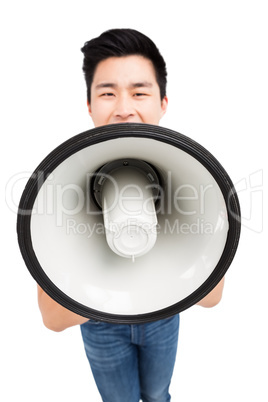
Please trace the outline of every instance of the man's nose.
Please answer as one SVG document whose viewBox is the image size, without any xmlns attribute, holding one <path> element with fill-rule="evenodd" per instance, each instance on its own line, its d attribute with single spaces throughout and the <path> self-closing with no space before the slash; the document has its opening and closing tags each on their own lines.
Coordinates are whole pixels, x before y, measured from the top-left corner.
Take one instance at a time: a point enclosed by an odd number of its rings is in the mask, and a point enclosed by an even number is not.
<svg viewBox="0 0 268 402">
<path fill-rule="evenodd" d="M 118 119 L 126 120 L 127 119 L 130 117 L 133 117 L 135 114 L 135 109 L 134 109 L 132 100 L 128 97 L 126 96 L 120 96 L 117 101 L 116 106 L 114 113 L 115 117 Z"/>
</svg>

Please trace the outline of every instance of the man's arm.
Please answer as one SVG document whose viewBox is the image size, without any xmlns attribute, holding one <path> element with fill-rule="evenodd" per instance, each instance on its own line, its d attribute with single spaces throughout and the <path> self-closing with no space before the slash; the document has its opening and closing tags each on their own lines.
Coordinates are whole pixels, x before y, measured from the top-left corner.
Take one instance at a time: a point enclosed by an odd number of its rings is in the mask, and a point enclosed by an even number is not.
<svg viewBox="0 0 268 402">
<path fill-rule="evenodd" d="M 44 324 L 47 328 L 53 331 L 58 332 L 65 330 L 66 328 L 85 323 L 88 319 L 72 312 L 62 306 L 56 302 L 51 298 L 38 286 L 38 302 L 39 306 L 42 316 Z"/>
<path fill-rule="evenodd" d="M 211 292 L 204 298 L 199 302 L 196 304 L 203 307 L 207 307 L 207 308 L 216 306 L 220 301 L 222 297 L 223 290 L 224 284 L 224 277 Z"/>
</svg>

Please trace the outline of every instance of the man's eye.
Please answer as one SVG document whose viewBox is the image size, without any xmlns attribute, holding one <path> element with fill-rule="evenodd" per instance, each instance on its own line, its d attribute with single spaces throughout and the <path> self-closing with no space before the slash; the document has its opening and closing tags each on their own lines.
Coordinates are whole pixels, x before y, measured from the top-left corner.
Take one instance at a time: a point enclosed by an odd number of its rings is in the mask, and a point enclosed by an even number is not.
<svg viewBox="0 0 268 402">
<path fill-rule="evenodd" d="M 111 97 L 115 95 L 112 93 L 104 93 L 100 95 L 103 97 Z"/>
<path fill-rule="evenodd" d="M 139 97 L 146 96 L 146 94 L 144 93 L 135 93 L 134 96 Z"/>
</svg>

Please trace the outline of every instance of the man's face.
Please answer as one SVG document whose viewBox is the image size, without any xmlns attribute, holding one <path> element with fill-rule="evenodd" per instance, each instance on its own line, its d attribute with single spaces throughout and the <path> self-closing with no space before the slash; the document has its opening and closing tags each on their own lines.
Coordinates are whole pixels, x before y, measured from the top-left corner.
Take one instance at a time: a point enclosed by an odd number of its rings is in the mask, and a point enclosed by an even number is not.
<svg viewBox="0 0 268 402">
<path fill-rule="evenodd" d="M 106 59 L 99 63 L 94 74 L 91 90 L 91 101 L 88 105 L 89 113 L 96 127 L 109 124 L 131 122 L 153 124 L 157 125 L 167 109 L 167 100 L 166 96 L 161 102 L 160 93 L 160 89 L 157 82 L 153 65 L 150 60 L 137 55 L 123 57 L 113 57 Z"/>
</svg>

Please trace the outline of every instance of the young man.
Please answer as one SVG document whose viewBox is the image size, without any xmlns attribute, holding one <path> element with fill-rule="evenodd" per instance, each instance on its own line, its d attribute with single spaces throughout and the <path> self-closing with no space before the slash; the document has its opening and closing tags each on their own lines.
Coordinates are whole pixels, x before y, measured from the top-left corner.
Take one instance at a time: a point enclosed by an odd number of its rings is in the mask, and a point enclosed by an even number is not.
<svg viewBox="0 0 268 402">
<path fill-rule="evenodd" d="M 98 388 L 104 402 L 137 402 L 141 399 L 145 402 L 153 401 L 162 402 L 170 400 L 169 387 L 175 363 L 179 328 L 179 315 L 153 323 L 130 325 L 109 324 L 86 319 L 67 310 L 52 300 L 42 289 L 38 286 L 38 300 L 44 323 L 50 330 L 61 331 L 74 325 L 81 325 L 81 330 L 87 356 Z M 95 126 L 110 124 L 132 122 L 153 124 L 157 125 L 167 109 L 168 101 L 166 94 L 166 67 L 165 62 L 155 45 L 148 37 L 134 30 L 126 29 L 113 29 L 86 43 L 82 49 L 84 56 L 83 68 L 87 86 L 88 110 Z M 220 301 L 223 288 L 223 279 L 211 293 L 199 303 L 202 307 L 212 307 Z"/>
</svg>

